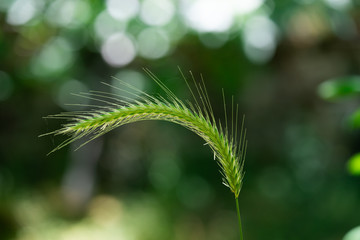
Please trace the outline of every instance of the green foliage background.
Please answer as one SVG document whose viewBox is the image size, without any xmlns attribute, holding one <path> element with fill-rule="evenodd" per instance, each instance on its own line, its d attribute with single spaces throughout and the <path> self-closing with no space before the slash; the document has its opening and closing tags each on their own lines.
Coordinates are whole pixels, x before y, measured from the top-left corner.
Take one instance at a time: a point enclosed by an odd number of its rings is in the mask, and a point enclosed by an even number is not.
<svg viewBox="0 0 360 240">
<path fill-rule="evenodd" d="M 359 53 L 360 21 L 359 1 L 313 1 L 309 0 L 287 1 L 266 1 L 250 11 L 232 16 L 232 24 L 224 29 L 211 28 L 226 17 L 215 11 L 216 22 L 205 30 L 195 25 L 186 17 L 191 11 L 182 5 L 191 1 L 160 1 L 173 4 L 171 20 L 162 23 L 147 21 L 140 11 L 125 21 L 113 18 L 108 13 L 112 7 L 108 1 L 81 0 L 76 1 L 2 0 L 0 6 L 0 239 L 136 239 L 143 240 L 192 239 L 196 240 L 237 239 L 237 223 L 232 194 L 221 185 L 220 174 L 209 150 L 197 136 L 173 124 L 160 122 L 144 122 L 122 127 L 74 152 L 75 145 L 49 155 L 45 155 L 62 139 L 38 138 L 38 135 L 58 128 L 62 122 L 43 120 L 43 116 L 74 109 L 64 104 L 85 102 L 69 94 L 91 89 L 110 91 L 99 82 L 113 83 L 111 76 L 116 76 L 151 93 L 161 91 L 141 69 L 147 66 L 182 99 L 191 98 L 177 68 L 186 72 L 190 69 L 198 79 L 203 74 L 216 116 L 223 117 L 221 88 L 239 103 L 241 113 L 246 114 L 249 141 L 244 184 L 239 198 L 242 214 L 245 239 L 304 239 L 329 240 L 343 239 L 346 233 L 360 224 L 360 180 L 356 172 L 348 171 L 348 158 L 359 152 L 358 107 L 360 57 Z M 101 52 L 110 36 L 118 33 L 125 34 L 134 46 L 134 57 L 123 65 L 111 64 Z M 209 5 L 201 8 L 205 13 L 214 11 Z M 139 1 L 145 12 L 150 10 L 144 7 L 146 1 Z M 345 240 L 360 239 L 354 234 Z"/>
</svg>

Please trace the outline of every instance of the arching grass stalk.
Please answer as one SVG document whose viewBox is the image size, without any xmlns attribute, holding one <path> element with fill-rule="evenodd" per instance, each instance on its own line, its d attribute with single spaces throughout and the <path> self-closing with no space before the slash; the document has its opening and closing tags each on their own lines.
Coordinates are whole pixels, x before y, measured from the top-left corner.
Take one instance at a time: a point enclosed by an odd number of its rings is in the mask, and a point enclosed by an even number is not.
<svg viewBox="0 0 360 240">
<path fill-rule="evenodd" d="M 171 91 L 153 74 L 145 68 L 145 72 L 161 87 L 166 96 L 153 96 L 139 90 L 129 84 L 119 80 L 122 87 L 120 88 L 105 83 L 104 84 L 119 91 L 126 92 L 129 97 L 106 92 L 94 91 L 87 93 L 80 93 L 75 95 L 87 98 L 106 105 L 87 105 L 93 110 L 83 111 L 66 112 L 46 117 L 46 118 L 63 119 L 70 121 L 61 128 L 52 132 L 41 135 L 66 135 L 71 136 L 52 150 L 49 154 L 66 146 L 74 141 L 84 137 L 88 137 L 87 141 L 79 146 L 79 148 L 88 142 L 103 135 L 108 132 L 120 126 L 131 123 L 148 120 L 161 120 L 175 123 L 185 127 L 200 136 L 213 151 L 214 157 L 220 167 L 223 178 L 223 184 L 229 188 L 233 193 L 235 197 L 239 223 L 240 239 L 243 240 L 240 213 L 238 203 L 238 199 L 242 186 L 244 174 L 243 170 L 247 146 L 246 131 L 243 117 L 240 129 L 238 129 L 238 105 L 234 106 L 234 101 L 232 97 L 231 106 L 231 129 L 228 128 L 228 120 L 224 92 L 223 92 L 225 116 L 224 128 L 220 121 L 216 121 L 204 81 L 202 81 L 198 84 L 190 71 L 194 86 L 192 88 L 184 76 L 183 76 L 193 98 L 193 102 L 181 100 Z"/>
</svg>

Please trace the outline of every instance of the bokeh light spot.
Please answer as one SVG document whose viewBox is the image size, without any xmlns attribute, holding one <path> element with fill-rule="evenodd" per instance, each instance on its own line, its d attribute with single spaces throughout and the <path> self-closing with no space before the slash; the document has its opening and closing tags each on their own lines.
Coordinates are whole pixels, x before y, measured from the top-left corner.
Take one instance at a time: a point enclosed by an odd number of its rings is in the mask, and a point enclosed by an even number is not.
<svg viewBox="0 0 360 240">
<path fill-rule="evenodd" d="M 185 26 L 183 22 L 181 22 L 178 18 L 174 18 L 172 22 L 171 20 L 170 23 L 165 26 L 162 27 L 162 28 L 166 33 L 169 36 L 171 44 L 179 41 L 187 34 L 188 30 L 187 26 Z"/>
<path fill-rule="evenodd" d="M 133 40 L 127 35 L 123 33 L 117 33 L 112 35 L 106 40 L 101 49 L 101 53 L 105 61 L 109 64 L 113 66 L 118 67 L 123 66 L 128 64 L 135 58 L 136 54 L 136 49 Z"/>
<path fill-rule="evenodd" d="M 360 238 L 360 226 L 359 226 L 355 228 L 354 228 L 346 234 L 344 238 L 342 239 L 345 240 L 359 240 Z"/>
<path fill-rule="evenodd" d="M 112 17 L 107 11 L 103 11 L 97 16 L 95 21 L 94 24 L 94 30 L 97 38 L 99 38 L 102 40 L 104 40 L 108 38 L 113 34 L 115 33 L 124 32 L 127 26 L 127 23 L 123 21 L 119 21 Z"/>
<path fill-rule="evenodd" d="M 255 17 L 249 20 L 245 25 L 243 35 L 245 52 L 249 59 L 257 63 L 262 63 L 270 60 L 274 53 L 277 43 L 277 28 L 275 24 L 268 18 L 264 16 L 258 16 L 260 17 Z"/>
<path fill-rule="evenodd" d="M 139 93 L 133 89 L 126 89 L 126 92 L 118 90 L 124 88 L 124 87 L 122 83 L 123 82 L 132 86 L 141 91 L 145 90 L 146 85 L 146 81 L 145 76 L 141 73 L 137 71 L 129 70 L 122 70 L 116 74 L 111 83 L 111 85 L 115 87 L 111 89 L 114 94 L 118 94 L 124 97 L 128 97 L 135 98 L 137 97 L 132 94 L 136 94 L 138 95 Z"/>
<path fill-rule="evenodd" d="M 14 86 L 13 82 L 8 74 L 4 72 L 0 71 L 0 101 L 3 101 L 9 98 L 11 95 L 13 91 Z"/>
<path fill-rule="evenodd" d="M 70 66 L 72 62 L 74 57 L 71 48 L 70 44 L 64 39 L 60 37 L 54 39 L 49 41 L 35 58 L 32 67 L 32 71 L 35 75 L 44 77 L 48 77 L 49 75 L 58 74 L 65 70 Z"/>
<path fill-rule="evenodd" d="M 351 6 L 352 3 L 351 0 L 324 0 L 324 1 L 328 6 L 338 10 L 342 10 L 346 9 Z"/>
<path fill-rule="evenodd" d="M 91 9 L 87 1 L 81 0 L 74 1 L 70 0 L 57 0 L 52 3 L 49 8 L 47 12 L 47 21 L 56 26 L 68 28 L 75 28 L 83 26 L 91 17 Z"/>
<path fill-rule="evenodd" d="M 86 85 L 79 81 L 74 79 L 72 79 L 63 83 L 56 92 L 55 99 L 59 106 L 66 110 L 71 111 L 82 109 L 86 109 L 86 106 L 82 106 L 76 105 L 77 106 L 69 105 L 70 104 L 83 104 L 85 105 L 89 103 L 89 99 L 87 98 L 83 98 L 72 95 L 72 93 L 77 94 L 81 92 L 88 92 L 88 89 Z"/>
<path fill-rule="evenodd" d="M 153 28 L 149 28 L 144 30 L 140 33 L 138 37 L 139 55 L 146 58 L 151 59 L 157 59 L 162 57 L 166 55 L 169 50 L 170 46 L 169 40 L 167 34 L 166 36 L 165 32 L 160 29 Z"/>
<path fill-rule="evenodd" d="M 138 13 L 139 9 L 139 1 L 137 0 L 107 0 L 106 2 L 106 6 L 107 10 L 112 17 L 118 20 L 128 20 L 134 17 Z"/>
<path fill-rule="evenodd" d="M 43 1 L 37 0 L 16 0 L 10 7 L 7 14 L 7 21 L 9 24 L 16 25 L 21 25 L 25 24 L 35 17 L 37 13 L 41 11 L 44 4 Z"/>
<path fill-rule="evenodd" d="M 336 95 L 337 91 L 337 86 L 332 82 L 325 82 L 321 84 L 318 89 L 319 94 L 322 98 L 327 99 L 331 98 Z"/>
<path fill-rule="evenodd" d="M 170 22 L 173 17 L 175 12 L 175 8 L 173 2 L 172 2 L 168 0 L 145 0 L 142 4 L 141 8 L 140 17 L 143 22 L 149 25 L 154 26 L 162 26 Z"/>
<path fill-rule="evenodd" d="M 91 201 L 89 211 L 89 215 L 91 219 L 99 225 L 104 227 L 118 224 L 119 220 L 122 216 L 122 203 L 117 199 L 111 196 L 103 195 L 101 195 L 96 197 Z"/>
<path fill-rule="evenodd" d="M 183 8 L 183 13 L 188 24 L 194 29 L 200 32 L 223 32 L 228 30 L 232 26 L 234 18 L 234 7 L 229 1 L 207 0 L 199 0 L 194 2 L 190 5 Z"/>
</svg>

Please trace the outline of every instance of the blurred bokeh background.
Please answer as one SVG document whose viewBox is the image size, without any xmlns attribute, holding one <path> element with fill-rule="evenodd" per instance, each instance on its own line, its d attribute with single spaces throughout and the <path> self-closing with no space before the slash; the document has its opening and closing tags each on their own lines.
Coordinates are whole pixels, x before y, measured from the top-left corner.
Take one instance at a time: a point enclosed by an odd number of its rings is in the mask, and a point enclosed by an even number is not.
<svg viewBox="0 0 360 240">
<path fill-rule="evenodd" d="M 233 196 L 221 183 L 221 175 L 210 151 L 196 135 L 176 125 L 163 122 L 142 122 L 122 127 L 76 151 L 78 143 L 46 156 L 61 141 L 61 137 L 37 137 L 41 134 L 58 128 L 65 122 L 45 120 L 43 116 L 83 108 L 65 104 L 72 103 L 93 104 L 90 100 L 79 98 L 70 94 L 91 90 L 113 91 L 100 82 L 115 84 L 112 75 L 154 95 L 161 92 L 142 68 L 149 68 L 183 100 L 190 96 L 178 70 L 178 66 L 188 75 L 190 69 L 198 79 L 203 75 L 217 116 L 223 117 L 222 87 L 230 100 L 232 94 L 246 117 L 249 143 L 245 178 L 240 200 L 245 240 L 270 239 L 359 240 L 360 210 L 360 133 L 360 100 L 360 0 L 296 0 L 291 1 L 259 0 L 46 0 L 0 0 L 0 239 L 29 240 L 47 239 L 58 240 L 170 240 L 238 240 L 237 221 Z"/>
</svg>

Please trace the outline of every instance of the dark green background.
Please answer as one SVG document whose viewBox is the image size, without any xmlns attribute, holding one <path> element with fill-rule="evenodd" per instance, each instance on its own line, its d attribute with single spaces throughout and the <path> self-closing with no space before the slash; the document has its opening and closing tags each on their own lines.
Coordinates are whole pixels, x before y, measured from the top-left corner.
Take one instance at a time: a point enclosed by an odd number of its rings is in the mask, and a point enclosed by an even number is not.
<svg viewBox="0 0 360 240">
<path fill-rule="evenodd" d="M 84 100 L 69 94 L 84 89 L 111 91 L 99 82 L 113 83 L 111 76 L 124 77 L 125 81 L 132 83 L 132 76 L 141 76 L 139 81 L 147 93 L 162 93 L 141 68 L 147 67 L 182 99 L 191 98 L 179 71 L 179 66 L 188 78 L 190 69 L 196 78 L 204 77 L 216 116 L 223 119 L 222 87 L 230 103 L 232 94 L 239 105 L 240 113 L 245 114 L 249 141 L 243 188 L 239 197 L 245 239 L 304 240 L 341 240 L 348 231 L 360 224 L 360 178 L 347 172 L 347 160 L 359 150 L 360 135 L 358 130 L 349 124 L 350 115 L 360 106 L 357 92 L 352 97 L 324 99 L 318 93 L 319 85 L 326 80 L 360 74 L 360 20 L 359 1 L 317 1 L 266 1 L 256 10 L 236 17 L 232 27 L 220 33 L 204 33 L 190 27 L 184 20 L 180 6 L 182 1 L 174 1 L 176 13 L 171 22 L 175 27 L 168 34 L 170 50 L 159 59 L 150 59 L 140 55 L 124 66 L 110 66 L 100 54 L 102 42 L 93 31 L 97 16 L 107 8 L 102 1 L 84 0 L 76 7 L 74 24 L 54 24 L 51 9 L 61 9 L 67 1 L 45 1 L 2 1 L 0 6 L 0 239 L 72 239 L 197 240 L 238 239 L 237 221 L 233 194 L 221 184 L 221 175 L 210 150 L 198 136 L 176 125 L 164 122 L 141 122 L 122 127 L 74 152 L 77 143 L 47 156 L 63 137 L 37 137 L 41 134 L 58 128 L 65 122 L 42 119 L 47 115 L 69 110 L 65 103 L 77 103 Z M 251 49 L 246 42 L 246 29 L 251 32 L 253 25 L 247 24 L 257 17 L 266 18 L 265 30 L 254 29 L 259 34 L 274 26 L 275 45 L 269 49 Z M 20 5 L 33 2 L 41 5 L 41 10 L 25 23 L 17 24 L 11 21 L 11 9 L 16 2 Z M 149 26 L 136 16 L 128 22 L 125 32 L 136 40 L 142 30 L 156 28 L 167 29 L 167 26 Z M 57 44 L 65 48 L 53 53 L 43 50 Z M 346 88 L 338 90 L 341 97 L 351 91 Z M 65 9 L 65 21 L 72 14 Z M 260 55 L 260 60 L 254 59 L 251 54 Z"/>
</svg>

